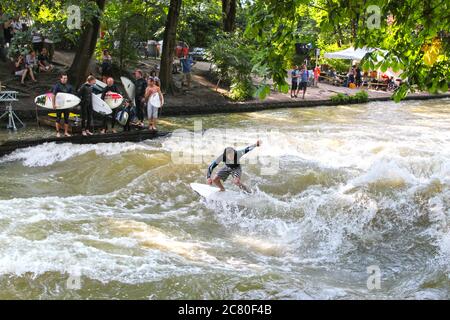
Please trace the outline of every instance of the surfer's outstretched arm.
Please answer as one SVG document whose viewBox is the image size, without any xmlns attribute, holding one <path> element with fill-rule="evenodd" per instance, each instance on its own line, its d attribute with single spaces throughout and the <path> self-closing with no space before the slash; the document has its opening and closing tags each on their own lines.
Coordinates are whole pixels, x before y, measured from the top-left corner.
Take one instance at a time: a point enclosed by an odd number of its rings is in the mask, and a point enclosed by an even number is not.
<svg viewBox="0 0 450 320">
<path fill-rule="evenodd" d="M 245 148 L 237 151 L 237 158 L 239 159 L 244 155 L 251 151 L 256 147 L 259 147 L 261 145 L 261 141 L 259 139 L 255 144 L 248 146 Z"/>
</svg>

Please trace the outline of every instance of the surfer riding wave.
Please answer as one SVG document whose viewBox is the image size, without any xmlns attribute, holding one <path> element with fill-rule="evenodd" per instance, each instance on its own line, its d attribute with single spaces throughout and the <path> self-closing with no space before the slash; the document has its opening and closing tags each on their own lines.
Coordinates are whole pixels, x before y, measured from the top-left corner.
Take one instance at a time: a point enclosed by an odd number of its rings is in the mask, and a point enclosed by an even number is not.
<svg viewBox="0 0 450 320">
<path fill-rule="evenodd" d="M 209 185 L 215 184 L 221 191 L 225 191 L 222 182 L 226 181 L 230 174 L 233 178 L 233 183 L 243 190 L 249 193 L 249 189 L 241 183 L 242 167 L 241 169 L 240 158 L 255 148 L 260 146 L 262 142 L 259 140 L 254 144 L 240 150 L 235 150 L 234 148 L 230 147 L 225 148 L 223 152 L 217 159 L 212 162 L 208 168 L 207 173 L 207 181 Z M 219 172 L 212 179 L 211 177 L 213 170 L 222 162 L 224 162 L 225 166 L 219 170 Z"/>
</svg>

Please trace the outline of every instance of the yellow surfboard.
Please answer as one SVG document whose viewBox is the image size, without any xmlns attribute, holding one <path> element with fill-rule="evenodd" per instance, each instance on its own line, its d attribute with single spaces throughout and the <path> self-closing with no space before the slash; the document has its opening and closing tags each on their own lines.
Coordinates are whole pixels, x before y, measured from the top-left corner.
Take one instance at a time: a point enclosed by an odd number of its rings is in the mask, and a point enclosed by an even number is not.
<svg viewBox="0 0 450 320">
<path fill-rule="evenodd" d="M 76 118 L 76 117 L 80 118 L 80 115 L 78 114 L 70 113 L 69 115 L 69 119 L 72 118 Z M 55 118 L 56 118 L 56 113 L 49 113 L 48 116 Z M 62 117 L 64 117 L 64 114 L 62 114 Z"/>
</svg>

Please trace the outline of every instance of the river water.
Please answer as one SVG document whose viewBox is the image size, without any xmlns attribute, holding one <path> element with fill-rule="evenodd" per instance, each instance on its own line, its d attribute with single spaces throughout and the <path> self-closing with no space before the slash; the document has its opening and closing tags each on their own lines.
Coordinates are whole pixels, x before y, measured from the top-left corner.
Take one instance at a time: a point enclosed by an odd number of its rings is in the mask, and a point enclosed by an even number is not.
<svg viewBox="0 0 450 320">
<path fill-rule="evenodd" d="M 89 145 L 49 144 L 17 151 L 0 159 L 0 298 L 39 299 L 117 298 L 126 299 L 450 299 L 450 99 L 396 103 L 387 102 L 348 106 L 293 109 L 201 117 L 163 118 L 160 127 L 175 132 L 171 136 L 147 142 Z M 238 201 L 206 201 L 191 190 L 189 183 L 196 182 L 204 183 L 207 165 L 228 145 L 243 147 L 254 142 L 259 137 L 264 144 L 245 156 L 243 180 L 253 191 L 252 196 L 240 195 Z M 18 135 L 52 134 L 41 129 L 31 129 Z M 1 130 L 0 140 L 15 138 Z M 236 190 L 228 181 L 225 187 Z"/>
</svg>

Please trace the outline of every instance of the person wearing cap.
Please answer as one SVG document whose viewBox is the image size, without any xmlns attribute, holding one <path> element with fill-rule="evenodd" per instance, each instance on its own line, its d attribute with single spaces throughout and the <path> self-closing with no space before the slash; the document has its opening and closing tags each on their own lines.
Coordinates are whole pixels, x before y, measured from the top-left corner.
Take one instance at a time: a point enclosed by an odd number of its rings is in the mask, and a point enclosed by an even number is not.
<svg viewBox="0 0 450 320">
<path fill-rule="evenodd" d="M 138 123 L 136 123 L 140 126 L 144 126 L 144 114 L 145 98 L 145 94 L 147 86 L 147 81 L 143 78 L 143 74 L 142 70 L 138 69 L 134 72 L 135 78 L 135 97 L 136 115 L 138 119 Z"/>
<path fill-rule="evenodd" d="M 234 148 L 230 147 L 225 148 L 223 152 L 217 159 L 212 162 L 208 168 L 207 173 L 207 182 L 210 186 L 214 183 L 221 191 L 225 191 L 222 182 L 226 181 L 230 174 L 232 175 L 234 184 L 246 192 L 250 192 L 248 188 L 244 185 L 241 182 L 242 171 L 241 167 L 240 160 L 243 156 L 255 148 L 260 146 L 262 142 L 259 140 L 254 144 L 249 146 L 241 150 L 235 150 Z M 211 177 L 213 170 L 222 162 L 226 165 L 212 178 Z"/>
</svg>

